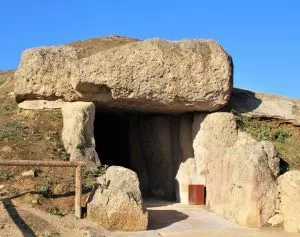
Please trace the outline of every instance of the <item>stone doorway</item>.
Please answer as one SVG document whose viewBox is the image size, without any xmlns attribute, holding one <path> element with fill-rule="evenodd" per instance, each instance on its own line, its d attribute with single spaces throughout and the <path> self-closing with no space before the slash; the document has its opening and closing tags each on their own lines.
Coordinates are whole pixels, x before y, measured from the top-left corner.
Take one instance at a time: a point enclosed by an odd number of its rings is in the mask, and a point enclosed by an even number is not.
<svg viewBox="0 0 300 237">
<path fill-rule="evenodd" d="M 118 110 L 102 110 L 96 110 L 94 126 L 94 133 L 97 153 L 102 164 L 123 166 L 132 170 L 138 174 L 143 196 L 171 201 L 180 201 L 180 189 L 178 179 L 178 175 L 180 164 L 188 157 L 193 158 L 192 135 L 192 115 L 178 115 L 146 113 Z M 182 127 L 182 120 L 184 120 L 186 125 Z M 185 131 L 179 130 L 183 127 Z"/>
</svg>

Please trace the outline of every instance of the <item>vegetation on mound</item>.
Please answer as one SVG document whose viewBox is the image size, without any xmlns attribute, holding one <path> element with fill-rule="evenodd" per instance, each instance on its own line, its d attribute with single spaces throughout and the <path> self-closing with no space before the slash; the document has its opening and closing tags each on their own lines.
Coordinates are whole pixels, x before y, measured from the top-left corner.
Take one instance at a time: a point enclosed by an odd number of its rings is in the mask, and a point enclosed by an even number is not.
<svg viewBox="0 0 300 237">
<path fill-rule="evenodd" d="M 283 123 L 278 120 L 252 118 L 238 114 L 235 110 L 231 110 L 235 115 L 238 125 L 241 130 L 246 132 L 250 134 L 254 138 L 258 141 L 268 140 L 273 142 L 273 143 L 277 149 L 281 159 L 283 160 L 284 169 L 300 169 L 300 128 L 287 123 Z"/>
<path fill-rule="evenodd" d="M 35 160 L 68 160 L 69 156 L 64 149 L 61 139 L 61 133 L 63 124 L 62 119 L 62 115 L 60 110 L 48 110 L 34 111 L 18 109 L 17 104 L 11 94 L 13 87 L 12 72 L 6 73 L 0 71 L 0 77 L 2 84 L 0 87 L 0 159 L 8 159 L 20 160 L 24 159 Z M 34 201 L 34 206 L 54 215 L 61 216 L 73 211 L 74 205 L 75 172 L 74 168 L 36 167 L 27 167 L 0 167 L 0 183 L 5 186 L 0 192 L 0 199 L 11 198 L 14 202 L 32 204 Z M 96 177 L 84 177 L 84 197 L 87 197 L 95 181 Z M 22 173 L 29 170 L 33 170 L 37 177 L 23 177 Z"/>
</svg>

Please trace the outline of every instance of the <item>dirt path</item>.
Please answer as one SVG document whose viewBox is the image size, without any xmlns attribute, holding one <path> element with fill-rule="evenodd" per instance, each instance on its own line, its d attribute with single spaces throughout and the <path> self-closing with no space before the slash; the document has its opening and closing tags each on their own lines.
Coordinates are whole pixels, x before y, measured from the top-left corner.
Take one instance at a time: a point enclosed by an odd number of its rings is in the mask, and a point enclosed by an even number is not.
<svg viewBox="0 0 300 237">
<path fill-rule="evenodd" d="M 263 229 L 263 230 L 245 228 L 232 223 L 217 215 L 203 208 L 187 206 L 181 204 L 159 203 L 147 202 L 149 213 L 149 230 L 144 232 L 111 232 L 87 222 L 85 219 L 81 220 L 77 220 L 73 215 L 69 215 L 62 217 L 54 216 L 42 211 L 35 209 L 28 205 L 16 206 L 7 198 L 0 205 L 0 237 L 42 236 L 53 237 L 93 237 L 112 236 L 116 237 L 129 236 L 135 237 L 142 236 L 148 237 L 161 236 L 179 237 L 183 236 L 190 237 L 202 236 L 215 237 L 219 236 L 226 237 L 253 237 L 257 236 L 264 237 L 279 237 L 300 236 L 297 234 L 291 234 L 278 230 Z"/>
<path fill-rule="evenodd" d="M 69 215 L 62 217 L 54 216 L 40 210 L 38 210 L 26 205 L 19 206 L 15 206 L 8 200 L 4 200 L 0 206 L 0 237 L 21 237 L 26 236 L 30 237 L 32 236 L 59 237 L 57 236 L 66 237 L 78 237 L 89 236 L 88 232 L 97 233 L 103 233 L 105 237 L 108 232 L 104 229 L 93 225 L 88 223 L 85 219 L 81 220 L 77 220 L 73 215 Z"/>
</svg>

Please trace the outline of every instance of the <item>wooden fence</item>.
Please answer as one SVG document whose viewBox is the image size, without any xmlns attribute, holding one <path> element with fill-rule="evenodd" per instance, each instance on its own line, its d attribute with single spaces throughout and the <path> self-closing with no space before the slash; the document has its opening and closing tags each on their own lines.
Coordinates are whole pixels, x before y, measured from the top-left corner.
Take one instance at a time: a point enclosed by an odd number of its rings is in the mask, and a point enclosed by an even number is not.
<svg viewBox="0 0 300 237">
<path fill-rule="evenodd" d="M 87 165 L 85 162 L 65 161 L 50 161 L 28 160 L 0 160 L 0 166 L 38 166 L 59 167 L 76 167 L 75 188 L 75 215 L 78 219 L 82 218 L 81 198 L 82 194 L 82 167 L 84 167 Z"/>
</svg>

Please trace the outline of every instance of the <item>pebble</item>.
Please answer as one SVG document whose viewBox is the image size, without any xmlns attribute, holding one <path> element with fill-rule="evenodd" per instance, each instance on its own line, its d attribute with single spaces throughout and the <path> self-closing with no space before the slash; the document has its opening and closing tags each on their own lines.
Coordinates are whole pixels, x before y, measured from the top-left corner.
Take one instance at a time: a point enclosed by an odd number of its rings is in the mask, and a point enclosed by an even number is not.
<svg viewBox="0 0 300 237">
<path fill-rule="evenodd" d="M 32 170 L 28 170 L 30 171 L 23 172 L 22 175 L 24 177 L 34 177 L 35 175 L 34 171 Z"/>
<path fill-rule="evenodd" d="M 14 150 L 9 146 L 4 146 L 1 148 L 1 152 L 6 153 L 10 153 Z"/>
</svg>

